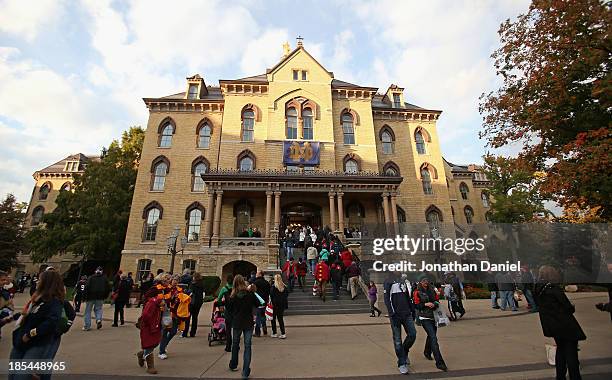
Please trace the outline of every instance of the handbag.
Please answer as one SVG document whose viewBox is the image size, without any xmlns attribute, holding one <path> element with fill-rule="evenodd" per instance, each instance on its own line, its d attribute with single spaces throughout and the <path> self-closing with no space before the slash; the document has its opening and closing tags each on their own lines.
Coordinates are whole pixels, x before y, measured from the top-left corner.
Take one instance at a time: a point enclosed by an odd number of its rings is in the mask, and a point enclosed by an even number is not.
<svg viewBox="0 0 612 380">
<path fill-rule="evenodd" d="M 164 311 L 162 314 L 161 323 L 163 327 L 167 329 L 172 327 L 173 323 L 172 315 L 170 311 Z"/>
<path fill-rule="evenodd" d="M 273 320 L 273 313 L 274 307 L 271 301 L 270 299 L 266 307 L 265 312 L 266 320 L 270 321 Z"/>
<path fill-rule="evenodd" d="M 548 364 L 552 366 L 556 366 L 556 359 L 555 361 L 557 347 L 555 345 L 549 344 L 545 344 L 546 353 L 547 359 Z"/>
<path fill-rule="evenodd" d="M 450 320 L 442 308 L 438 307 L 438 309 L 434 310 L 434 317 L 437 327 L 444 327 L 449 325 L 450 324 Z"/>
</svg>

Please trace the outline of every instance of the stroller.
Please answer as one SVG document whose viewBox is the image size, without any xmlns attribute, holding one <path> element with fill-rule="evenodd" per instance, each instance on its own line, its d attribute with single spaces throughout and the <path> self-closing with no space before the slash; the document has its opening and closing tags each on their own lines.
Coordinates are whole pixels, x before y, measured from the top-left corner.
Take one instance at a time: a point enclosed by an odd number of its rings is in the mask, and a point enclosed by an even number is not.
<svg viewBox="0 0 612 380">
<path fill-rule="evenodd" d="M 455 292 L 451 284 L 444 284 L 444 295 L 448 302 L 449 320 L 453 321 L 457 320 L 457 313 L 459 309 L 458 302 L 458 296 Z"/>
<path fill-rule="evenodd" d="M 212 314 L 211 319 L 211 330 L 208 335 L 208 340 L 209 346 L 213 346 L 213 342 L 225 342 L 226 338 L 226 328 L 225 319 L 223 313 L 215 300 L 213 304 Z"/>
</svg>

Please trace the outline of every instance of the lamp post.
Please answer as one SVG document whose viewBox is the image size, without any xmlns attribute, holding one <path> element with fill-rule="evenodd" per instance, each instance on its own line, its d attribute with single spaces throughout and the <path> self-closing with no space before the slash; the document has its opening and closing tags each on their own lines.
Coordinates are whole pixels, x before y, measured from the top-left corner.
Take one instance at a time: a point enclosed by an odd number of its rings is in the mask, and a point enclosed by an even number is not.
<svg viewBox="0 0 612 380">
<path fill-rule="evenodd" d="M 171 255 L 171 261 L 169 273 L 174 273 L 174 267 L 176 254 L 180 252 L 182 253 L 187 243 L 187 237 L 183 235 L 180 239 L 180 245 L 181 249 L 177 251 L 177 242 L 180 231 L 179 225 L 176 225 L 172 233 L 167 240 L 167 248 Z"/>
</svg>

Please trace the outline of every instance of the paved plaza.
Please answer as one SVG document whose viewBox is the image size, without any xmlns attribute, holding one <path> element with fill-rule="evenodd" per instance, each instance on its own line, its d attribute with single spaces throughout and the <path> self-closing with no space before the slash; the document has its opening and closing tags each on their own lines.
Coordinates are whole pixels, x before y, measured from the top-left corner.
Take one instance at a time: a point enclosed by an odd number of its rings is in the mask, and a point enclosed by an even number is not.
<svg viewBox="0 0 612 380">
<path fill-rule="evenodd" d="M 281 378 L 399 378 L 388 319 L 383 317 L 375 318 L 358 315 L 286 316 L 288 339 L 253 338 L 252 378 L 276 379 Z M 542 334 L 537 314 L 527 313 L 523 305 L 519 313 L 492 310 L 488 300 L 467 300 L 466 307 L 468 311 L 464 319 L 438 331 L 442 353 L 449 368 L 447 374 L 436 370 L 434 364 L 423 357 L 425 332 L 417 326 L 417 340 L 410 354 L 412 378 L 495 379 L 541 379 L 554 377 L 554 368 L 547 365 L 544 346 L 547 341 Z M 141 309 L 126 309 L 127 322 L 125 326 L 113 328 L 107 319 L 112 317 L 112 308 L 106 304 L 104 312 L 104 327 L 100 330 L 82 331 L 83 319 L 79 316 L 70 332 L 64 336 L 56 360 L 67 362 L 67 374 L 55 378 L 124 379 L 146 376 L 144 369 L 138 367 L 134 354 L 139 348 L 138 330 L 133 325 Z M 163 361 L 156 358 L 157 378 L 240 378 L 239 373 L 228 371 L 229 353 L 225 353 L 222 345 L 208 346 L 207 338 L 210 304 L 206 304 L 200 314 L 201 320 L 197 338 L 174 338 L 168 348 L 169 359 Z M 576 316 L 589 338 L 580 344 L 580 358 L 585 379 L 609 379 L 612 375 L 612 326 L 609 315 L 595 309 L 594 304 L 608 300 L 606 293 L 568 294 L 577 309 Z M 3 337 L 0 346 L 0 357 L 7 358 L 10 348 L 10 326 L 3 329 Z M 23 303 L 25 296 L 19 295 L 16 303 Z"/>
</svg>

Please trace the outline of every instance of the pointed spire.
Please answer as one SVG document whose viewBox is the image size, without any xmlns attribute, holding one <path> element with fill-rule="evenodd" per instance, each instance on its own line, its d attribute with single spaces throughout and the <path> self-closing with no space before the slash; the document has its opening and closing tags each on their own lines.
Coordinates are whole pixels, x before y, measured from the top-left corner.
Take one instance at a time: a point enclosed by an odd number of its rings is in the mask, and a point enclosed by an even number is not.
<svg viewBox="0 0 612 380">
<path fill-rule="evenodd" d="M 303 37 L 300 36 L 302 35 L 298 35 L 297 39 L 296 37 L 297 43 L 297 47 L 303 47 Z"/>
</svg>

